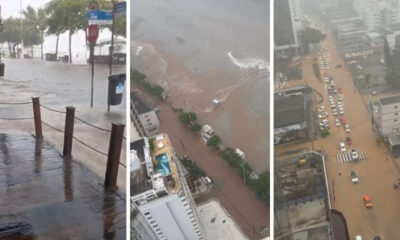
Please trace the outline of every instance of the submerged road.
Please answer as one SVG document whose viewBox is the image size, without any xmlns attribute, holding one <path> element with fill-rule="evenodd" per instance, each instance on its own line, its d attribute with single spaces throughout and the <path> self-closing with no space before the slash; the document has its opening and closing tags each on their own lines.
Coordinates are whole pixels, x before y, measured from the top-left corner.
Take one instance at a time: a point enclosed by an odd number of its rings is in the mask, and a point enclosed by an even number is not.
<svg viewBox="0 0 400 240">
<path fill-rule="evenodd" d="M 179 121 L 177 115 L 167 103 L 156 100 L 144 91 L 142 91 L 141 97 L 155 105 L 159 105 L 161 109 L 158 115 L 161 123 L 160 131 L 168 134 L 174 148 L 178 155 L 187 155 L 201 167 L 209 176 L 213 178 L 215 186 L 215 194 L 223 206 L 234 219 L 241 228 L 244 233 L 251 239 L 261 239 L 260 230 L 265 227 L 269 226 L 269 209 L 265 203 L 257 197 L 255 193 L 245 184 L 237 172 L 218 156 L 218 151 L 208 148 L 201 138 L 199 134 L 193 132 Z"/>
<path fill-rule="evenodd" d="M 126 201 L 114 193 L 105 193 L 102 186 L 103 180 L 97 177 L 93 172 L 77 162 L 73 159 L 64 159 L 54 147 L 45 141 L 37 140 L 33 136 L 10 135 L 0 134 L 0 239 L 80 239 L 105 239 L 109 240 L 126 239 Z"/>
<path fill-rule="evenodd" d="M 341 160 L 337 161 L 336 157 L 339 152 L 339 142 L 345 142 L 346 135 L 343 126 L 337 127 L 331 110 L 327 91 L 324 84 L 317 80 L 312 70 L 312 60 L 319 56 L 315 53 L 308 59 L 302 58 L 303 74 L 303 83 L 306 83 L 323 95 L 323 101 L 319 106 L 324 105 L 329 113 L 330 135 L 324 139 L 318 138 L 312 147 L 312 142 L 281 147 L 276 147 L 275 154 L 296 149 L 308 148 L 321 149 L 325 150 L 329 156 L 326 162 L 329 187 L 331 198 L 332 207 L 342 212 L 346 218 L 351 239 L 358 235 L 368 240 L 379 234 L 383 239 L 398 239 L 400 232 L 398 225 L 400 221 L 400 191 L 393 189 L 392 185 L 400 174 L 393 163 L 398 159 L 391 159 L 383 145 L 378 145 L 376 141 L 377 135 L 372 128 L 370 116 L 360 94 L 356 90 L 349 72 L 346 68 L 334 68 L 338 64 L 345 66 L 342 58 L 338 53 L 336 45 L 331 33 L 323 29 L 328 36 L 322 44 L 323 52 L 329 54 L 328 59 L 330 69 L 325 71 L 334 78 L 336 88 L 342 88 L 344 97 L 344 116 L 351 129 L 350 135 L 352 139 L 352 145 L 346 148 L 367 153 L 368 157 L 364 160 L 348 162 Z M 374 206 L 368 210 L 364 205 L 362 195 L 369 194 Z M 350 171 L 355 171 L 359 178 L 359 183 L 353 184 L 350 178 Z"/>
</svg>

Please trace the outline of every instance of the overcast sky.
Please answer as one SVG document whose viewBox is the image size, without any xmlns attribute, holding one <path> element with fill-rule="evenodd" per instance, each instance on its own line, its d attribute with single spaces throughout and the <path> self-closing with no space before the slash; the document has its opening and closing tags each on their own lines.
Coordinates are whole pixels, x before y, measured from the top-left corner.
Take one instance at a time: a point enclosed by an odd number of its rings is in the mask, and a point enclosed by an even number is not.
<svg viewBox="0 0 400 240">
<path fill-rule="evenodd" d="M 20 0 L 0 0 L 1 10 L 1 14 L 3 19 L 10 17 L 10 16 L 17 17 L 19 16 L 20 8 Z M 51 0 L 22 0 L 22 7 L 23 9 L 30 5 L 36 9 L 40 7 L 44 7 L 45 4 Z"/>
</svg>

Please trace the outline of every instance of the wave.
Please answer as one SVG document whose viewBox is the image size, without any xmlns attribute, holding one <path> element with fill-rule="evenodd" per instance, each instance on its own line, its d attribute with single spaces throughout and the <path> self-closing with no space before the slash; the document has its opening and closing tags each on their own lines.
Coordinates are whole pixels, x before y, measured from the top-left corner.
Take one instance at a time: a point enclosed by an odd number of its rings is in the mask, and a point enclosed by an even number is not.
<svg viewBox="0 0 400 240">
<path fill-rule="evenodd" d="M 240 58 L 240 59 L 233 56 L 232 52 L 228 52 L 228 54 L 227 54 L 230 59 L 232 63 L 240 68 L 245 69 L 254 69 L 265 70 L 269 71 L 269 64 L 266 60 L 258 58 Z"/>
</svg>

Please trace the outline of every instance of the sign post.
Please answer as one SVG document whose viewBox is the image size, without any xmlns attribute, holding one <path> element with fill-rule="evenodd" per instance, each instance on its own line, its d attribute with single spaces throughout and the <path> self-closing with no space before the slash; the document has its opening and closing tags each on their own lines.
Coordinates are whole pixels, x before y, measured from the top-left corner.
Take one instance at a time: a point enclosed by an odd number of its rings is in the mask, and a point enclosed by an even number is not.
<svg viewBox="0 0 400 240">
<path fill-rule="evenodd" d="M 93 25 L 89 25 L 88 30 L 87 36 L 87 40 L 90 46 L 90 52 L 91 72 L 92 70 L 91 77 L 91 101 L 90 105 L 92 109 L 93 105 L 93 101 L 94 83 L 94 49 L 99 33 L 99 29 L 98 25 L 92 24 Z M 98 6 L 97 2 L 93 0 L 89 5 L 89 9 L 92 10 L 97 10 Z"/>
</svg>

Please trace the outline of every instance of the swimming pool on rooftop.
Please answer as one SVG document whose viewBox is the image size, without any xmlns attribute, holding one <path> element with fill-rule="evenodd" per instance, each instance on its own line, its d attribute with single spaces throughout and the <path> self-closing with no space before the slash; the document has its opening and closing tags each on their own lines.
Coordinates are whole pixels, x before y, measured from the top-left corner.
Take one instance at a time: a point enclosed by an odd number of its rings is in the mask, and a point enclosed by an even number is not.
<svg viewBox="0 0 400 240">
<path fill-rule="evenodd" d="M 158 172 L 160 172 L 163 176 L 167 176 L 171 174 L 171 172 L 168 157 L 166 153 L 162 153 L 164 154 L 160 154 L 155 157 L 157 161 L 157 168 Z"/>
</svg>

